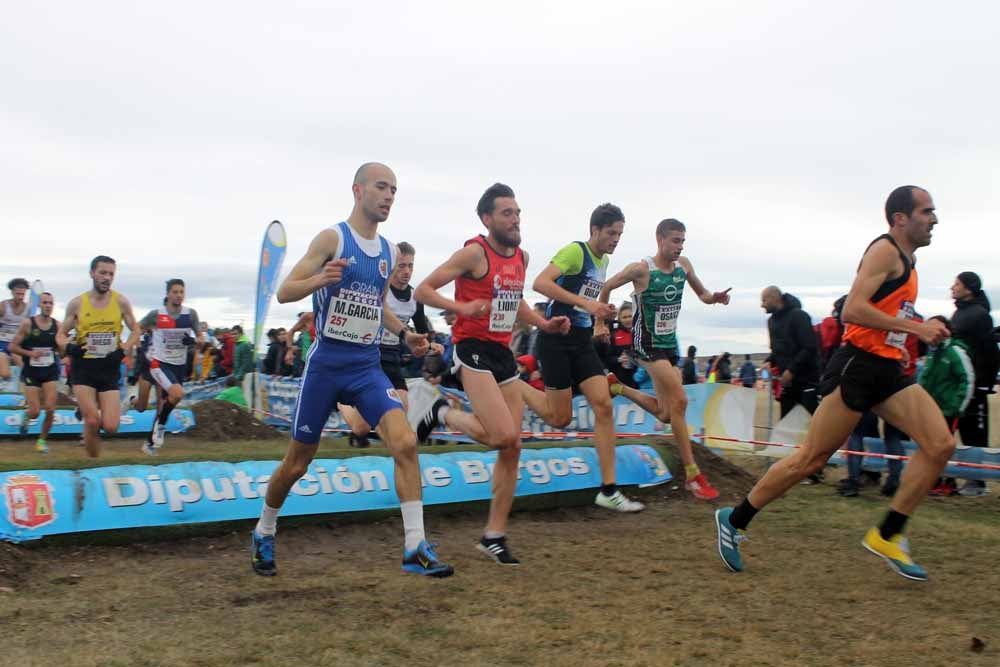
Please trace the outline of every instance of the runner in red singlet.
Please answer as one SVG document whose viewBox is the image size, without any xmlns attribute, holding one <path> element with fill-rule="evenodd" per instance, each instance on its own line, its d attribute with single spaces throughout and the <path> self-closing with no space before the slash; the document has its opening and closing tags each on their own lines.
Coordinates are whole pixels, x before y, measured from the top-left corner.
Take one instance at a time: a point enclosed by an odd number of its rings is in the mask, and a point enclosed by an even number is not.
<svg viewBox="0 0 1000 667">
<path fill-rule="evenodd" d="M 528 255 L 520 247 L 520 211 L 513 190 L 498 182 L 486 190 L 477 206 L 477 214 L 489 233 L 474 238 L 423 281 L 414 293 L 414 298 L 428 307 L 453 311 L 459 316 L 453 328 L 455 371 L 462 383 L 472 405 L 472 414 L 449 408 L 447 401 L 439 400 L 432 405 L 420 405 L 414 399 L 409 418 L 422 442 L 439 422 L 499 451 L 493 477 L 493 497 L 484 534 L 477 548 L 500 564 L 515 565 L 519 563 L 507 547 L 505 533 L 517 481 L 523 401 L 516 364 L 509 346 L 516 321 L 526 322 L 548 333 L 567 333 L 570 323 L 567 317 L 542 318 L 522 298 Z M 437 290 L 455 281 L 455 300 L 439 295 Z"/>
</svg>

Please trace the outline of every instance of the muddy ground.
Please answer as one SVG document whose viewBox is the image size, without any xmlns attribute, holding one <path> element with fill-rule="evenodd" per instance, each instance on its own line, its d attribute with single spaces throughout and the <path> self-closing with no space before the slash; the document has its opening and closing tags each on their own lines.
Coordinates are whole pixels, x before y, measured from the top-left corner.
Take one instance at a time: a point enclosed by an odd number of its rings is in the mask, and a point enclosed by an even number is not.
<svg viewBox="0 0 1000 667">
<path fill-rule="evenodd" d="M 248 564 L 248 522 L 211 528 L 194 538 L 163 530 L 136 541 L 122 535 L 17 547 L 0 544 L 0 663 L 15 665 L 573 665 L 994 665 L 1000 662 L 1000 626 L 995 612 L 1000 581 L 994 563 L 1000 544 L 997 498 L 937 500 L 927 503 L 910 531 L 918 558 L 932 572 L 933 580 L 923 585 L 901 579 L 860 548 L 860 537 L 884 510 L 885 501 L 871 490 L 859 499 L 838 499 L 829 485 L 801 487 L 756 520 L 746 549 L 747 571 L 739 576 L 725 571 L 714 550 L 713 504 L 696 501 L 673 484 L 633 493 L 649 504 L 639 515 L 616 515 L 589 505 L 517 512 L 510 523 L 509 542 L 524 564 L 514 569 L 495 565 L 474 550 L 485 517 L 485 506 L 431 509 L 426 517 L 430 535 L 457 570 L 454 578 L 434 580 L 399 573 L 402 525 L 397 516 L 375 520 L 341 516 L 281 527 L 278 545 L 279 576 L 268 579 L 253 574 Z M 724 492 L 722 502 L 731 503 L 749 487 L 752 478 L 739 467 L 706 457 L 701 464 Z M 973 637 L 985 643 L 974 651 Z"/>
</svg>

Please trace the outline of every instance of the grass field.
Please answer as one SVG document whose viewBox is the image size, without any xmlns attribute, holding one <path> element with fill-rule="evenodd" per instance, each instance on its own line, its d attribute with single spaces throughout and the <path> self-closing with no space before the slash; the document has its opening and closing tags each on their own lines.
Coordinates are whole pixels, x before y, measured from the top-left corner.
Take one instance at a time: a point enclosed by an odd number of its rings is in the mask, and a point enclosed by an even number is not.
<svg viewBox="0 0 1000 667">
<path fill-rule="evenodd" d="M 995 612 L 1000 581 L 993 559 L 1000 550 L 1000 502 L 997 497 L 929 499 L 908 530 L 918 559 L 933 576 L 925 585 L 901 579 L 859 546 L 862 533 L 882 515 L 886 502 L 871 489 L 858 499 L 840 499 L 829 485 L 798 488 L 755 520 L 745 555 L 747 571 L 736 576 L 724 569 L 715 552 L 712 506 L 669 486 L 633 492 L 649 504 L 641 515 L 615 515 L 592 506 L 558 507 L 554 498 L 520 504 L 510 526 L 510 544 L 525 564 L 505 570 L 474 551 L 485 515 L 484 504 L 429 509 L 426 523 L 442 554 L 457 570 L 452 579 L 430 580 L 399 573 L 402 527 L 397 515 L 339 516 L 282 522 L 278 541 L 279 576 L 269 580 L 252 574 L 247 560 L 248 522 L 203 527 L 67 537 L 17 547 L 0 543 L 0 665 L 573 665 L 994 665 L 1000 663 L 1000 623 Z M 159 462 L 205 458 L 236 460 L 279 457 L 285 442 L 238 442 L 213 445 L 170 437 Z M 753 479 L 740 468 L 705 456 L 703 463 L 718 482 L 728 505 L 747 489 Z M 98 464 L 151 462 L 138 454 L 138 441 L 112 441 Z M 87 461 L 72 441 L 55 442 L 46 467 L 75 466 Z M 3 445 L 1 467 L 41 467 L 26 445 Z M 328 458 L 352 454 L 333 440 L 320 451 Z M 759 470 L 762 460 L 746 456 L 736 462 Z M 981 653 L 971 650 L 973 636 L 986 643 Z M 564 502 L 589 502 L 589 494 L 577 494 Z"/>
</svg>

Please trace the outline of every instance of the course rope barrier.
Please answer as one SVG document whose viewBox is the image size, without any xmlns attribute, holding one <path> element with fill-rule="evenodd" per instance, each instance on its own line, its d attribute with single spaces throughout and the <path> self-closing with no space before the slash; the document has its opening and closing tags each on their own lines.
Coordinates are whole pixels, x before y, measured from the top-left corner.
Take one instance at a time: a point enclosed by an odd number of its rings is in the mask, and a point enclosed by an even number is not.
<svg viewBox="0 0 1000 667">
<path fill-rule="evenodd" d="M 594 431 L 548 431 L 544 432 L 522 431 L 520 437 L 544 440 L 593 439 Z M 799 449 L 803 445 L 757 440 L 748 440 L 730 437 L 716 436 L 700 433 L 691 434 L 690 438 L 704 441 L 711 440 L 734 443 L 795 449 Z M 860 456 L 888 460 L 909 461 L 912 457 L 905 455 L 899 455 L 839 449 L 834 452 L 847 456 Z M 1000 465 L 957 461 L 948 461 L 946 465 L 969 468 L 1000 471 Z M 664 434 L 632 432 L 615 433 L 616 438 L 660 437 Z M 433 431 L 430 436 L 456 436 L 465 434 L 458 431 Z M 291 423 L 291 419 L 253 408 L 253 411 Z M 351 434 L 351 429 L 323 428 L 324 432 Z"/>
</svg>

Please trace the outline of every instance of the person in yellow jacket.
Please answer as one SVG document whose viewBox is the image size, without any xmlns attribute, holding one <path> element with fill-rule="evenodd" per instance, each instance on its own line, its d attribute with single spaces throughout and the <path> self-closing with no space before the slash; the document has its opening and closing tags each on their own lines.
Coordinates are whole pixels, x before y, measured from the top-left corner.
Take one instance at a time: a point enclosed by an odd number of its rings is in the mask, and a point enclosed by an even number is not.
<svg viewBox="0 0 1000 667">
<path fill-rule="evenodd" d="M 71 380 L 84 423 L 84 445 L 89 456 L 98 457 L 100 448 L 99 428 L 111 435 L 118 430 L 120 419 L 119 387 L 122 361 L 138 341 L 141 331 L 134 317 L 131 304 L 125 296 L 111 289 L 116 272 L 116 260 L 100 254 L 92 260 L 90 267 L 92 288 L 69 302 L 64 320 L 60 324 L 56 337 L 57 345 L 65 356 L 71 357 Z M 124 345 L 121 340 L 123 325 L 131 332 Z"/>
</svg>

